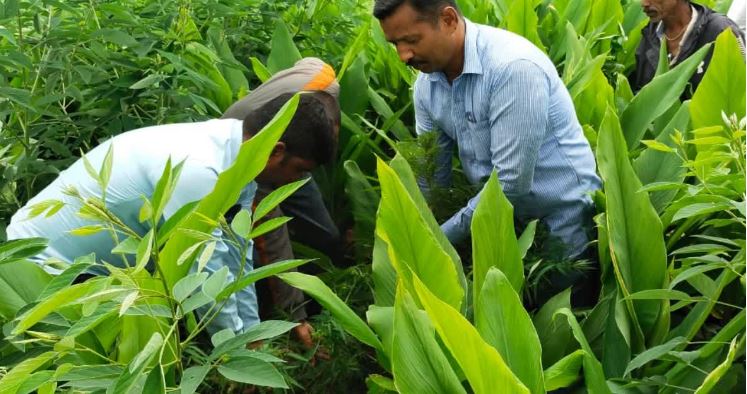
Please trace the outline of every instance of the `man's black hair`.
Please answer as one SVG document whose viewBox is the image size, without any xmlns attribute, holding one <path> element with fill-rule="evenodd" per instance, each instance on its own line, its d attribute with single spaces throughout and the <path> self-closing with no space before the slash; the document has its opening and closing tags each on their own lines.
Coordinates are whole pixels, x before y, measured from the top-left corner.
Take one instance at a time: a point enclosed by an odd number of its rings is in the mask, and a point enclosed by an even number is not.
<svg viewBox="0 0 747 394">
<path fill-rule="evenodd" d="M 377 19 L 382 20 L 387 18 L 393 14 L 401 5 L 407 3 L 421 16 L 423 20 L 429 20 L 434 23 L 438 21 L 438 17 L 442 9 L 447 6 L 451 6 L 460 12 L 455 0 L 376 0 L 374 6 L 373 14 Z"/>
<path fill-rule="evenodd" d="M 323 165 L 333 160 L 336 150 L 336 137 L 334 133 L 332 122 L 329 118 L 324 103 L 330 99 L 335 100 L 328 93 L 319 91 L 301 93 L 297 109 L 287 128 L 279 140 L 285 143 L 287 154 L 307 160 L 312 160 L 318 165 Z M 285 103 L 292 97 L 293 93 L 287 93 L 278 96 L 258 109 L 249 113 L 243 122 L 243 132 L 245 136 L 252 136 L 257 133 L 268 124 Z"/>
</svg>

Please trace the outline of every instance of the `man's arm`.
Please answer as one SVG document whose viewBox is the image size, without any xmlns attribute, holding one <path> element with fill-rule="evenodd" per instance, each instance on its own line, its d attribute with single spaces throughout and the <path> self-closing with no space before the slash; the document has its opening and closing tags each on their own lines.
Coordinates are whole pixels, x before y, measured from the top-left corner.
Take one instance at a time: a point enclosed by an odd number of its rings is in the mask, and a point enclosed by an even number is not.
<svg viewBox="0 0 747 394">
<path fill-rule="evenodd" d="M 543 70 L 530 61 L 518 60 L 507 65 L 492 82 L 489 122 L 491 163 L 496 170 L 504 193 L 511 203 L 515 205 L 518 200 L 529 193 L 533 182 L 534 170 L 538 157 L 539 150 L 544 139 L 547 127 L 549 106 L 549 83 Z M 440 226 L 452 244 L 464 240 L 469 233 L 472 218 L 481 193 L 469 200 L 468 204 Z"/>
</svg>

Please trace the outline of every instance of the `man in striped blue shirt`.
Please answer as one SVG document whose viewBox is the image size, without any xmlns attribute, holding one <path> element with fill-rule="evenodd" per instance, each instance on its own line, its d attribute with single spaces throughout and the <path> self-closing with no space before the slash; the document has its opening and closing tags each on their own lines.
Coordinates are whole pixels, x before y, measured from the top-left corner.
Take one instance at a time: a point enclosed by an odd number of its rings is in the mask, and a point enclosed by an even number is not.
<svg viewBox="0 0 747 394">
<path fill-rule="evenodd" d="M 565 258 L 575 258 L 583 252 L 589 240 L 587 233 L 593 208 L 590 194 L 602 185 L 596 173 L 594 156 L 578 122 L 570 95 L 549 58 L 538 48 L 522 37 L 507 31 L 473 23 L 463 17 L 453 0 L 376 0 L 373 14 L 379 19 L 387 40 L 394 44 L 402 61 L 421 71 L 415 83 L 414 94 L 417 133 L 436 132 L 439 146 L 436 181 L 441 187 L 450 184 L 452 151 L 455 145 L 466 176 L 471 183 L 478 184 L 496 170 L 505 194 L 514 207 L 515 218 L 520 222 L 539 218 L 565 246 Z M 440 226 L 452 243 L 459 242 L 469 234 L 471 220 L 480 194 Z"/>
</svg>

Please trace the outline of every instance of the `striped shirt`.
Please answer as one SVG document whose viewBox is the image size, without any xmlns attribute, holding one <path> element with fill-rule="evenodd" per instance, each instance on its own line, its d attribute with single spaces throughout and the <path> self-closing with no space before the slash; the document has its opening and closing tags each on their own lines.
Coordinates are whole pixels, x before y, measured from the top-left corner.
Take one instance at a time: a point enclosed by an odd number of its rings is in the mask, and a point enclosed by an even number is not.
<svg viewBox="0 0 747 394">
<path fill-rule="evenodd" d="M 592 210 L 591 193 L 602 186 L 596 173 L 594 156 L 578 122 L 570 95 L 549 58 L 526 39 L 511 32 L 466 21 L 463 73 L 450 84 L 443 73 L 420 73 L 414 87 L 417 133 L 437 131 L 440 151 L 437 161 L 436 183 L 442 186 L 450 184 L 452 151 L 456 144 L 465 175 L 472 184 L 483 182 L 496 168 L 504 193 L 514 207 L 515 218 L 520 221 L 540 219 L 547 225 L 551 233 L 564 242 L 569 256 L 576 256 L 583 251 L 588 241 L 585 225 Z M 440 227 L 451 241 L 457 242 L 465 238 L 469 231 L 471 220 L 479 198 L 479 194 Z"/>
</svg>

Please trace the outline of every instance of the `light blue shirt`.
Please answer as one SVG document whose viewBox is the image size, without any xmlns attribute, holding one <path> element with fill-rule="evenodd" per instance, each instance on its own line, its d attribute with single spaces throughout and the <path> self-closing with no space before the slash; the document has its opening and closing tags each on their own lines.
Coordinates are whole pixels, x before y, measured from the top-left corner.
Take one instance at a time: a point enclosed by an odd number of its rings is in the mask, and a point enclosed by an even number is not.
<svg viewBox="0 0 747 394">
<path fill-rule="evenodd" d="M 226 119 L 194 123 L 162 125 L 139 129 L 121 134 L 101 144 L 85 155 L 95 169 L 99 169 L 109 147 L 113 144 L 113 161 L 111 178 L 106 191 L 106 206 L 128 226 L 143 236 L 150 229 L 148 223 L 140 223 L 138 219 L 144 196 L 151 197 L 169 156 L 173 165 L 184 159 L 184 164 L 172 197 L 164 208 L 164 220 L 168 218 L 184 205 L 202 198 L 212 191 L 219 174 L 231 166 L 235 160 L 242 142 L 242 121 Z M 125 264 L 122 255 L 110 253 L 115 244 L 107 230 L 86 236 L 74 236 L 68 232 L 82 226 L 98 224 L 77 216 L 80 205 L 79 201 L 63 193 L 65 186 L 74 186 L 84 198 L 102 195 L 99 185 L 86 171 L 82 159 L 79 159 L 14 215 L 7 229 L 9 239 L 40 237 L 49 239 L 48 247 L 34 259 L 40 263 L 51 257 L 70 263 L 77 257 L 95 252 L 97 261 L 104 261 L 121 267 Z M 240 333 L 259 322 L 254 286 L 249 286 L 234 294 L 208 330 L 214 332 L 227 328 Z M 244 260 L 236 246 L 224 240 L 219 228 L 212 233 L 219 242 L 204 271 L 211 273 L 226 265 L 230 269 L 229 280 L 234 281 Z M 66 205 L 49 219 L 42 215 L 27 220 L 29 207 L 48 199 L 63 200 Z M 245 187 L 238 202 L 245 209 L 250 209 L 257 185 L 253 182 Z M 252 270 L 251 249 L 243 269 L 244 275 Z M 101 266 L 96 266 L 92 273 L 107 275 L 107 271 Z M 54 274 L 61 272 L 45 265 L 48 271 Z M 134 265 L 134 259 L 129 256 L 128 265 Z"/>
<path fill-rule="evenodd" d="M 456 144 L 465 175 L 472 184 L 480 184 L 496 169 L 504 192 L 514 207 L 515 217 L 520 220 L 541 219 L 566 246 L 568 256 L 576 256 L 583 251 L 588 241 L 585 224 L 592 207 L 590 192 L 601 187 L 601 182 L 596 173 L 594 156 L 578 122 L 570 95 L 549 58 L 529 41 L 514 33 L 466 21 L 463 73 L 450 84 L 443 73 L 420 73 L 415 84 L 414 93 L 417 133 L 437 131 L 440 150 L 435 181 L 443 187 L 451 183 L 451 154 Z M 459 242 L 469 233 L 471 220 L 479 198 L 479 194 L 441 226 L 451 242 Z"/>
</svg>

